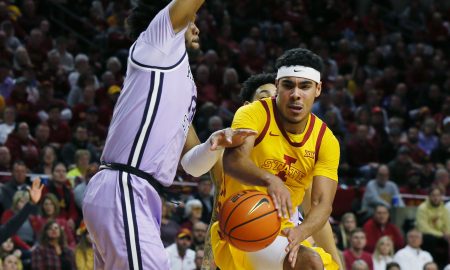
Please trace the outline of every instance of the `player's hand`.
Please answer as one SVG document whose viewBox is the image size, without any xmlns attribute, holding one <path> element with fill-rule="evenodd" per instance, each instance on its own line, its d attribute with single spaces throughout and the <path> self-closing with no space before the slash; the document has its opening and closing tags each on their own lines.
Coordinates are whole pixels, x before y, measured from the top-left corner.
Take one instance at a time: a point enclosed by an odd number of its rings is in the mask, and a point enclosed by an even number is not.
<svg viewBox="0 0 450 270">
<path fill-rule="evenodd" d="M 215 132 L 210 136 L 209 140 L 211 145 L 210 149 L 213 151 L 218 150 L 225 148 L 229 148 L 236 147 L 242 144 L 247 137 L 257 135 L 256 131 L 248 129 L 235 129 L 227 128 Z"/>
<path fill-rule="evenodd" d="M 278 211 L 278 216 L 281 217 L 288 218 L 294 214 L 293 212 L 290 192 L 285 185 L 282 180 L 277 177 L 273 177 L 267 188 L 268 193 L 271 197 L 274 203 L 275 207 Z"/>
<path fill-rule="evenodd" d="M 288 260 L 292 268 L 295 268 L 298 252 L 300 247 L 300 243 L 306 239 L 306 236 L 302 235 L 302 231 L 298 227 L 295 227 L 291 228 L 287 228 L 282 231 L 282 232 L 287 238 L 289 242 L 289 243 L 285 250 L 288 254 Z"/>
<path fill-rule="evenodd" d="M 44 185 L 41 185 L 41 181 L 39 177 L 38 177 L 33 180 L 31 188 L 28 188 L 28 189 L 30 196 L 31 201 L 33 204 L 37 204 L 41 198 L 42 192 Z"/>
</svg>

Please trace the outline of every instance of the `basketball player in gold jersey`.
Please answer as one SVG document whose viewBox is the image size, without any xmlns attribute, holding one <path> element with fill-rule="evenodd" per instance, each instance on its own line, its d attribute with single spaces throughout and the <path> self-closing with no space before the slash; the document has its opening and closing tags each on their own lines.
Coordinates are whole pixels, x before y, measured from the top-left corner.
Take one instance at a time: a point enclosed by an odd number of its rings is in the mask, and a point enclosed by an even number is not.
<svg viewBox="0 0 450 270">
<path fill-rule="evenodd" d="M 242 146 L 226 150 L 223 162 L 225 174 L 222 184 L 219 205 L 232 194 L 240 190 L 256 189 L 265 191 L 272 197 L 282 219 L 282 232 L 270 246 L 260 251 L 248 253 L 239 251 L 220 238 L 217 221 L 212 228 L 212 244 L 217 265 L 222 269 L 299 269 L 301 263 L 303 269 L 323 269 L 322 260 L 313 258 L 305 261 L 305 256 L 316 252 L 300 245 L 301 242 L 321 228 L 329 218 L 337 184 L 337 169 L 339 161 L 339 145 L 335 137 L 322 121 L 311 113 L 311 108 L 315 98 L 319 96 L 321 91 L 320 74 L 323 65 L 320 57 L 305 49 L 295 49 L 288 51 L 277 60 L 277 99 L 265 99 L 240 108 L 234 118 L 232 127 L 250 129 L 258 131 L 258 135 L 247 138 Z M 292 214 L 294 208 L 301 204 L 306 189 L 312 185 L 311 208 L 304 222 L 295 228 L 288 218 L 288 214 Z"/>
<path fill-rule="evenodd" d="M 276 95 L 276 87 L 275 85 L 276 73 L 264 73 L 262 74 L 252 75 L 244 82 L 241 90 L 240 97 L 244 105 L 250 104 L 251 102 Z M 322 229 L 313 235 L 316 244 L 331 255 L 333 259 L 326 257 L 327 255 L 318 248 L 314 248 L 319 251 L 326 268 L 331 268 L 330 265 L 339 265 L 339 269 L 344 269 L 335 243 L 330 223 L 328 221 Z M 211 170 L 211 177 L 215 186 L 215 195 L 214 210 L 212 214 L 210 225 L 217 221 L 217 200 L 219 195 L 223 174 L 222 157 L 220 157 L 218 161 Z M 215 269 L 215 267 L 210 238 L 210 226 L 209 226 L 205 241 L 204 250 L 204 256 L 202 266 L 202 270 L 206 270 Z M 310 208 L 311 188 L 306 191 L 301 207 L 305 214 L 309 213 Z M 290 218 L 297 226 L 298 222 L 295 218 L 299 217 L 302 219 L 300 214 Z M 308 244 L 306 241 L 304 244 Z"/>
</svg>

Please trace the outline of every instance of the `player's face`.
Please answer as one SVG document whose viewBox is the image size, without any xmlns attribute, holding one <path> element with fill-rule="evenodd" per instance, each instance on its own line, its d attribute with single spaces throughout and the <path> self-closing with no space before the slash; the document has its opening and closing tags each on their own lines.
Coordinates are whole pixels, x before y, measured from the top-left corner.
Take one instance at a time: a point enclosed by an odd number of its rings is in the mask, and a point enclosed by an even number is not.
<svg viewBox="0 0 450 270">
<path fill-rule="evenodd" d="M 284 126 L 286 130 L 292 133 L 297 133 L 302 132 L 305 127 L 314 102 L 315 98 L 319 96 L 321 92 L 321 85 L 311 80 L 298 77 L 283 77 L 276 81 L 277 91 L 277 96 L 276 101 L 277 107 L 281 115 Z"/>
<path fill-rule="evenodd" d="M 190 49 L 196 50 L 200 48 L 199 39 L 199 30 L 195 23 L 195 16 L 194 19 L 189 23 L 187 31 L 185 33 L 186 47 Z"/>
<path fill-rule="evenodd" d="M 265 84 L 259 87 L 258 88 L 255 92 L 255 94 L 253 98 L 253 101 L 259 100 L 264 98 L 271 97 L 275 96 L 276 92 L 276 88 L 275 84 L 269 83 L 270 84 Z"/>
</svg>

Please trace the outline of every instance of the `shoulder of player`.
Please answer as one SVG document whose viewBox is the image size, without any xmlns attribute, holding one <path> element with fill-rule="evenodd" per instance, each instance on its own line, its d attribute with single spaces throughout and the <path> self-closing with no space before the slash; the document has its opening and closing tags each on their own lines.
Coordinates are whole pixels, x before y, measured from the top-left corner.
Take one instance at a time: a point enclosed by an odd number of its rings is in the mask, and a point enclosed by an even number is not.
<svg viewBox="0 0 450 270">
<path fill-rule="evenodd" d="M 323 136 L 324 140 L 326 138 L 329 140 L 336 140 L 337 142 L 337 139 L 332 131 L 327 125 L 324 121 L 317 116 L 313 114 L 312 113 L 312 117 L 314 117 L 314 125 L 313 129 L 317 136 L 322 132 L 323 132 Z M 321 130 L 324 129 L 323 131 Z"/>
<path fill-rule="evenodd" d="M 269 108 L 268 104 L 269 104 L 267 100 L 263 99 L 264 100 L 258 100 L 248 104 L 241 106 L 238 110 L 238 112 L 253 113 L 259 113 L 266 112 L 266 108 L 265 107 Z"/>
</svg>

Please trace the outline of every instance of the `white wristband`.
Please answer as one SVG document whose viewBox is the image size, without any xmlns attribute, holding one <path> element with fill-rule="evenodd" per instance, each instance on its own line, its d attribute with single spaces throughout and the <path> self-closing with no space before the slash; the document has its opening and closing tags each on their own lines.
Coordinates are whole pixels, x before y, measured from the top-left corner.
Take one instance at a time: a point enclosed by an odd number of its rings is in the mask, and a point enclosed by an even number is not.
<svg viewBox="0 0 450 270">
<path fill-rule="evenodd" d="M 224 151 L 224 149 L 211 151 L 210 149 L 211 145 L 209 138 L 206 142 L 196 146 L 191 149 L 186 153 L 184 155 L 181 160 L 181 164 L 184 170 L 189 174 L 195 177 L 198 177 L 208 172 L 220 158 Z"/>
</svg>

